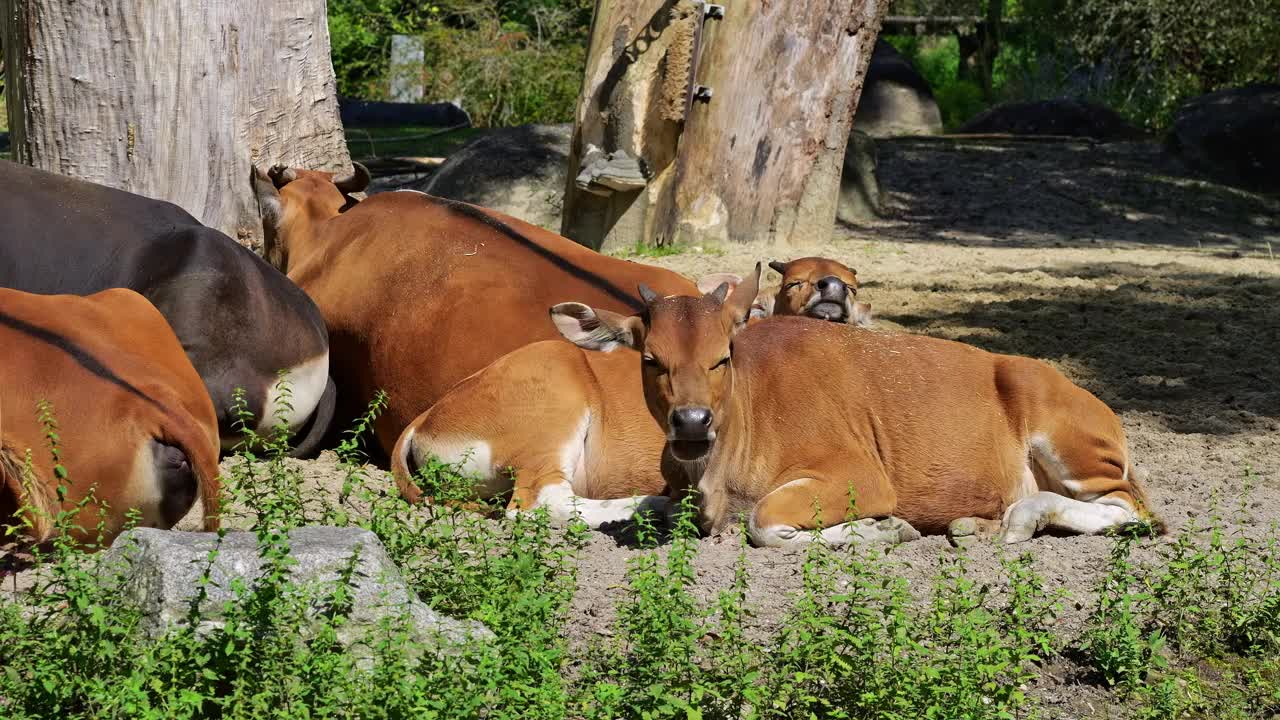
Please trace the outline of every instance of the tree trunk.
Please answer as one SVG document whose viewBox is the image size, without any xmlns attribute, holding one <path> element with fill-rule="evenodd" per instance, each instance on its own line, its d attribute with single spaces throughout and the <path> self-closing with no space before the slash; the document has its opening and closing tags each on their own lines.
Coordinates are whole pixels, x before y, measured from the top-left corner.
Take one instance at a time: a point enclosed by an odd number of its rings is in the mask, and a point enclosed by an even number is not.
<svg viewBox="0 0 1280 720">
<path fill-rule="evenodd" d="M 764 0 L 725 4 L 724 19 L 703 19 L 702 5 L 691 0 L 597 0 L 583 89 L 577 105 L 561 232 L 588 246 L 607 249 L 653 244 L 772 240 L 784 244 L 819 242 L 829 237 L 834 223 L 844 151 L 872 49 L 889 0 Z M 711 88 L 709 101 L 690 100 L 690 70 L 694 84 Z M 704 23 L 699 44 L 695 37 L 698 23 Z"/>
<path fill-rule="evenodd" d="M 0 13 L 8 71 L 7 98 L 14 160 L 46 169 L 176 203 L 205 223 L 256 249 L 262 246 L 262 228 L 250 181 L 251 163 L 286 162 L 293 166 L 344 171 L 351 167 L 338 112 L 324 0 L 77 0 L 0 0 Z"/>
<path fill-rule="evenodd" d="M 981 85 L 985 101 L 991 102 L 994 98 L 994 88 L 993 83 L 994 65 L 999 53 L 1003 32 L 1003 20 L 1005 0 L 987 0 L 986 17 L 980 35 L 980 45 L 978 57 Z"/>
</svg>

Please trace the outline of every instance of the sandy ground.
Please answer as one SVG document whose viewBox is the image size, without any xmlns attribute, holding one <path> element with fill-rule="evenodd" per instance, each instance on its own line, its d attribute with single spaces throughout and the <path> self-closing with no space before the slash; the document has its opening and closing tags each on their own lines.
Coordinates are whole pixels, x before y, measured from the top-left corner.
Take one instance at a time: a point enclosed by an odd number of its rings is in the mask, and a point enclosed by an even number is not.
<svg viewBox="0 0 1280 720">
<path fill-rule="evenodd" d="M 1268 243 L 1280 251 L 1280 203 L 1186 177 L 1152 145 L 1008 142 L 983 144 L 921 139 L 880 142 L 880 179 L 888 195 L 885 218 L 868 225 L 838 228 L 830 244 L 805 248 L 734 247 L 647 260 L 694 276 L 716 270 L 747 271 L 756 261 L 822 253 L 855 267 L 862 282 L 860 299 L 871 302 L 881 326 L 968 342 L 989 350 L 1044 358 L 1107 402 L 1120 414 L 1156 510 L 1175 532 L 1193 518 L 1206 518 L 1213 494 L 1221 493 L 1230 523 L 1249 533 L 1264 533 L 1280 515 L 1280 260 L 1270 257 Z M 1076 635 L 1091 603 L 1089 592 L 1103 570 L 1108 540 L 1088 537 L 1042 537 L 1025 544 L 1050 587 L 1070 590 L 1059 625 L 1064 639 Z M 570 636 L 575 642 L 610 630 L 614 603 L 622 594 L 627 560 L 637 552 L 623 538 L 597 533 L 580 560 L 580 588 L 571 611 Z M 752 582 L 749 600 L 758 632 L 777 626 L 799 581 L 800 552 L 752 549 L 748 551 Z M 1070 662 L 1058 660 L 1034 689 L 1050 717 L 1109 717 L 1122 712 Z M 709 599 L 730 582 L 740 540 L 732 534 L 701 540 L 696 592 Z M 925 593 L 940 559 L 952 551 L 944 538 L 932 537 L 887 550 L 916 590 Z M 973 572 L 987 582 L 1000 583 L 996 547 L 982 544 L 968 551 Z M 329 454 L 304 464 L 309 481 L 332 493 L 341 479 Z M 1257 484 L 1243 517 L 1232 510 L 1248 470 Z"/>
</svg>

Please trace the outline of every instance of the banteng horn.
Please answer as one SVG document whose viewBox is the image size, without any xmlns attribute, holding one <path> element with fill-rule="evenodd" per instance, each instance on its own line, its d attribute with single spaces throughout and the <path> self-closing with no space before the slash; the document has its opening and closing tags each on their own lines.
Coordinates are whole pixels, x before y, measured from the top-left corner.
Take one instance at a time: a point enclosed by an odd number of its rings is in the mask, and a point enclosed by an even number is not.
<svg viewBox="0 0 1280 720">
<path fill-rule="evenodd" d="M 350 175 L 332 180 L 335 186 L 343 193 L 347 194 L 364 191 L 370 183 L 371 177 L 369 171 L 365 166 L 358 162 L 352 161 L 353 171 Z"/>
</svg>

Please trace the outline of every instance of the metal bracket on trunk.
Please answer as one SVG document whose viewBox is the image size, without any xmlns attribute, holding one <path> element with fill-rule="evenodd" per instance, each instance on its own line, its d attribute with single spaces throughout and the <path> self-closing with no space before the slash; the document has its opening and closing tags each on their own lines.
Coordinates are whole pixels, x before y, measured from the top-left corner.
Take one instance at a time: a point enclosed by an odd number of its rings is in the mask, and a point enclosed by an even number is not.
<svg viewBox="0 0 1280 720">
<path fill-rule="evenodd" d="M 695 100 L 705 103 L 709 103 L 713 94 L 713 88 L 696 84 L 695 80 L 700 62 L 703 35 L 706 21 L 710 19 L 720 20 L 724 19 L 726 8 L 722 5 L 709 3 L 704 0 L 697 0 L 695 4 L 699 10 L 700 19 L 696 24 L 694 34 L 692 55 L 689 72 L 684 115 L 687 120 L 692 104 Z"/>
</svg>

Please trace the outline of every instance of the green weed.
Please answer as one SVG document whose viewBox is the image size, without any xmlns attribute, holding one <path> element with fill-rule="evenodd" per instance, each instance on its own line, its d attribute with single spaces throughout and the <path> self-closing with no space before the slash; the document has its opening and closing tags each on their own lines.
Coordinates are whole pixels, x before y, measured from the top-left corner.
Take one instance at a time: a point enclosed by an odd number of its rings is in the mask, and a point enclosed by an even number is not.
<svg viewBox="0 0 1280 720">
<path fill-rule="evenodd" d="M 0 598 L 0 716 L 16 718 L 705 718 L 1005 719 L 1035 716 L 1038 707 L 1028 693 L 1043 662 L 1062 651 L 1052 631 L 1063 595 L 1048 590 L 1028 555 L 1001 559 L 1001 577 L 979 583 L 962 554 L 941 557 L 931 586 L 913 592 L 894 561 L 875 545 L 838 551 L 816 541 L 805 549 L 790 610 L 776 624 L 757 623 L 748 599 L 748 552 L 745 531 L 731 582 L 710 598 L 695 591 L 700 543 L 692 500 L 685 497 L 667 534 L 646 517 L 636 520 L 640 548 L 630 558 L 611 633 L 570 646 L 566 616 L 580 580 L 576 561 L 588 532 L 580 521 L 559 528 L 542 512 L 480 514 L 455 507 L 472 496 L 473 481 L 455 464 L 427 463 L 417 480 L 439 502 L 419 508 L 405 504 L 385 475 L 367 470 L 363 446 L 386 397 L 380 395 L 336 449 L 344 477 L 336 498 L 321 499 L 287 455 L 287 431 L 280 423 L 264 438 L 247 430 L 241 452 L 226 465 L 227 505 L 256 536 L 264 573 L 233 587 L 234 599 L 210 625 L 207 593 L 198 592 L 185 619 L 156 639 L 142 634 L 143 619 L 121 590 L 127 579 L 90 550 L 101 546 L 104 526 L 93 493 L 76 504 L 66 502 L 70 478 L 61 470 L 51 540 L 34 551 L 35 590 Z M 1139 561 L 1137 536 L 1117 535 L 1085 632 L 1073 649 L 1104 683 L 1118 687 L 1134 718 L 1263 718 L 1280 712 L 1280 648 L 1276 645 L 1280 563 L 1275 530 L 1260 538 L 1230 531 L 1216 514 L 1207 527 L 1190 526 Z M 415 592 L 439 612 L 484 623 L 493 634 L 459 646 L 423 646 L 400 617 L 388 617 L 351 645 L 345 645 L 358 557 L 352 557 L 333 583 L 320 587 L 295 581 L 288 530 L 314 523 L 366 527 L 380 538 Z M 62 467 L 58 430 L 52 407 L 41 406 L 48 453 Z M 200 588 L 207 588 L 217 549 L 206 558 Z"/>
</svg>

